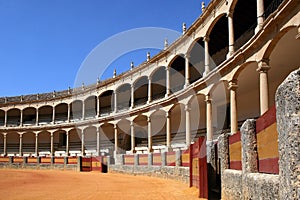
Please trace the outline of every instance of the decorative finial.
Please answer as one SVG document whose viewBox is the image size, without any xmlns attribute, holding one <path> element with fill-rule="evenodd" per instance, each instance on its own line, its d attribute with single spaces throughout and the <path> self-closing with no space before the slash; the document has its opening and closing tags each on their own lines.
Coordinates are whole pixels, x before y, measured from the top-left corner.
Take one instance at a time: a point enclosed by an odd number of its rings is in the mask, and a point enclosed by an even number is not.
<svg viewBox="0 0 300 200">
<path fill-rule="evenodd" d="M 131 67 L 131 71 L 134 67 L 134 62 L 132 61 L 130 65 Z"/>
<path fill-rule="evenodd" d="M 147 52 L 147 62 L 151 61 L 150 60 L 150 52 Z"/>
<path fill-rule="evenodd" d="M 101 84 L 100 83 L 100 80 L 98 76 L 97 78 L 97 85 Z"/>
<path fill-rule="evenodd" d="M 114 69 L 113 76 L 113 78 L 115 78 L 117 74 L 116 69 Z"/>
<path fill-rule="evenodd" d="M 36 100 L 39 100 L 39 93 L 37 93 L 36 98 Z"/>
<path fill-rule="evenodd" d="M 202 14 L 205 10 L 205 3 L 206 2 L 202 1 L 202 7 L 201 5 L 202 10 Z"/>
<path fill-rule="evenodd" d="M 69 85 L 68 90 L 68 94 L 71 94 L 71 87 Z"/>
<path fill-rule="evenodd" d="M 169 44 L 168 43 L 168 39 L 165 39 L 164 44 L 164 49 L 166 50 L 168 48 Z"/>
<path fill-rule="evenodd" d="M 7 103 L 7 97 L 5 97 L 5 103 Z"/>
<path fill-rule="evenodd" d="M 186 31 L 186 23 L 184 22 L 182 26 L 182 29 L 184 35 Z"/>
<path fill-rule="evenodd" d="M 23 99 L 23 95 L 20 96 L 20 100 L 22 103 Z"/>
<path fill-rule="evenodd" d="M 56 91 L 54 89 L 53 94 L 53 98 L 57 97 L 56 96 Z"/>
<path fill-rule="evenodd" d="M 82 86 L 82 90 L 86 89 L 85 88 L 85 85 L 83 81 Z"/>
</svg>

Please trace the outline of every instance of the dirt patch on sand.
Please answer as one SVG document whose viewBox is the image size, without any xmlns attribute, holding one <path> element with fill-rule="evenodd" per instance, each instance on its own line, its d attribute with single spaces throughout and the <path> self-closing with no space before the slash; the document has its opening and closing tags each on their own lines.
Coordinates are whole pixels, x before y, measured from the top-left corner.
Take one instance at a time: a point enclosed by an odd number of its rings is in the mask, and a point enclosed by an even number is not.
<svg viewBox="0 0 300 200">
<path fill-rule="evenodd" d="M 106 199 L 124 199 L 129 200 L 140 199 L 144 200 L 163 199 L 172 200 L 197 199 L 197 190 L 194 188 L 188 188 L 188 185 L 172 180 L 168 180 L 151 177 L 126 175 L 120 174 L 104 174 L 93 172 L 92 173 L 86 172 L 79 173 L 79 172 L 43 170 L 22 170 L 0 169 L 0 199 L 10 200 L 11 199 L 67 199 L 73 200 L 80 199 Z"/>
</svg>

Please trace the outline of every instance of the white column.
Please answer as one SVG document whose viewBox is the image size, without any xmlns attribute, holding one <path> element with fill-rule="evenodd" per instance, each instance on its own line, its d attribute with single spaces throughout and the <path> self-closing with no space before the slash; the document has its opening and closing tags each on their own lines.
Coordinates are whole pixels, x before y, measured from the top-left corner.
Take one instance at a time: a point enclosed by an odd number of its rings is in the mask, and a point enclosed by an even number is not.
<svg viewBox="0 0 300 200">
<path fill-rule="evenodd" d="M 147 101 L 148 105 L 151 101 L 152 99 L 152 91 L 151 82 L 151 78 L 149 75 L 148 80 L 148 103 Z"/>
<path fill-rule="evenodd" d="M 186 119 L 186 142 L 187 148 L 190 144 L 191 142 L 191 138 L 190 123 L 190 110 L 191 110 L 188 104 L 186 106 L 185 104 Z"/>
<path fill-rule="evenodd" d="M 170 70 L 168 66 L 165 67 L 166 73 L 166 95 L 164 96 L 168 97 L 170 94 Z"/>
<path fill-rule="evenodd" d="M 234 52 L 234 31 L 233 16 L 233 11 L 230 11 L 227 15 L 228 21 L 228 25 L 229 41 L 229 51 L 227 57 L 230 57 Z"/>
<path fill-rule="evenodd" d="M 131 109 L 135 108 L 134 107 L 134 85 L 131 85 Z"/>
<path fill-rule="evenodd" d="M 20 126 L 23 126 L 23 110 L 24 109 L 20 110 Z"/>
<path fill-rule="evenodd" d="M 97 112 L 96 117 L 100 117 L 100 98 L 101 97 L 97 96 Z"/>
<path fill-rule="evenodd" d="M 71 104 L 68 104 L 68 114 L 67 118 L 68 124 L 70 122 L 71 114 Z"/>
<path fill-rule="evenodd" d="M 39 109 L 37 107 L 36 112 L 36 126 L 40 125 L 39 124 Z"/>
<path fill-rule="evenodd" d="M 82 120 L 86 119 L 85 118 L 85 101 L 83 101 L 82 108 Z"/>
<path fill-rule="evenodd" d="M 185 86 L 184 86 L 185 88 L 189 86 L 190 84 L 190 72 L 189 63 L 190 55 L 186 54 L 185 55 Z"/>
<path fill-rule="evenodd" d="M 66 156 L 69 156 L 69 145 L 70 137 L 69 139 L 70 135 L 70 134 L 67 130 L 66 133 Z"/>
<path fill-rule="evenodd" d="M 4 126 L 7 127 L 7 111 L 5 109 L 5 117 L 4 122 Z"/>
<path fill-rule="evenodd" d="M 230 107 L 231 125 L 231 134 L 234 134 L 238 132 L 238 126 L 237 113 L 237 109 L 236 92 L 238 87 L 237 82 L 237 80 L 233 80 L 229 82 L 229 86 L 228 88 L 230 92 Z"/>
<path fill-rule="evenodd" d="M 2 136 L 4 136 L 4 142 L 3 140 L 4 144 L 4 148 L 3 152 L 4 156 L 7 156 L 7 133 L 6 133 Z"/>
<path fill-rule="evenodd" d="M 82 156 L 85 156 L 85 135 L 84 130 L 81 130 L 81 136 L 82 134 L 81 143 L 82 143 L 81 148 Z"/>
<path fill-rule="evenodd" d="M 39 152 L 38 148 L 39 150 L 38 145 L 38 133 L 36 133 L 35 136 L 35 153 L 36 157 L 39 156 L 39 153 L 38 150 Z"/>
<path fill-rule="evenodd" d="M 115 123 L 114 128 L 114 132 L 115 146 L 115 155 L 118 154 L 118 133 L 117 126 Z"/>
<path fill-rule="evenodd" d="M 23 134 L 19 134 L 19 156 L 23 156 Z"/>
<path fill-rule="evenodd" d="M 116 113 L 118 109 L 117 102 L 117 93 L 115 89 L 114 94 L 114 112 Z"/>
<path fill-rule="evenodd" d="M 166 112 L 166 132 L 167 136 L 166 139 L 167 137 L 166 145 L 167 143 L 167 148 L 170 149 L 171 149 L 171 129 L 170 116 L 169 112 L 170 111 Z"/>
<path fill-rule="evenodd" d="M 263 13 L 264 15 L 264 0 L 257 0 L 257 25 L 256 32 L 260 31 L 263 25 L 264 19 Z"/>
<path fill-rule="evenodd" d="M 207 114 L 206 112 L 207 132 L 207 141 L 211 141 L 213 140 L 213 136 L 212 121 L 212 101 L 209 95 L 207 95 L 206 98 L 206 110 Z"/>
<path fill-rule="evenodd" d="M 203 76 L 206 76 L 210 71 L 210 62 L 209 47 L 209 38 L 210 37 L 206 36 L 203 38 L 204 44 L 205 50 L 204 48 L 205 54 L 205 70 Z"/>
<path fill-rule="evenodd" d="M 131 153 L 135 153 L 136 152 L 135 149 L 135 134 L 134 123 L 132 120 L 130 124 L 131 130 Z"/>
<path fill-rule="evenodd" d="M 97 145 L 96 150 L 97 148 L 96 152 L 97 150 L 97 156 L 100 156 L 100 128 L 101 130 L 100 126 L 98 127 L 97 128 Z"/>
<path fill-rule="evenodd" d="M 257 71 L 259 72 L 260 93 L 260 114 L 263 115 L 269 108 L 269 95 L 268 76 L 268 70 L 270 69 L 269 62 L 268 60 L 262 60 L 258 62 L 258 67 Z"/>
<path fill-rule="evenodd" d="M 147 120 L 148 124 L 148 151 L 149 153 L 153 151 L 152 146 L 152 130 L 151 123 L 151 119 L 149 116 Z"/>
<path fill-rule="evenodd" d="M 51 157 L 54 156 L 54 135 L 52 131 L 50 135 L 51 139 Z"/>
<path fill-rule="evenodd" d="M 52 124 L 55 124 L 55 107 L 53 107 L 52 120 Z"/>
</svg>

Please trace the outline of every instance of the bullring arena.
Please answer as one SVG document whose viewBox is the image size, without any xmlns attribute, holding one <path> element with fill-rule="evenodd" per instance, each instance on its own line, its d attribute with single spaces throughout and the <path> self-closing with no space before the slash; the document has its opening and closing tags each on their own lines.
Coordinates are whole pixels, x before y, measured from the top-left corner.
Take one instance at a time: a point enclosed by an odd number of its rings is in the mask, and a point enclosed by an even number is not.
<svg viewBox="0 0 300 200">
<path fill-rule="evenodd" d="M 40 94 L 0 98 L 0 166 L 7 169 L 0 170 L 1 182 L 1 193 L 11 199 L 40 198 L 32 195 L 52 195 L 56 198 L 61 193 L 68 193 L 68 186 L 63 190 L 50 183 L 58 176 L 65 177 L 66 182 L 76 188 L 76 181 L 81 180 L 85 183 L 66 199 L 73 199 L 75 193 L 78 199 L 135 199 L 191 199 L 199 197 L 209 199 L 300 199 L 300 165 L 299 150 L 300 146 L 299 105 L 300 27 L 299 0 L 258 0 L 254 1 L 236 0 L 213 0 L 208 6 L 202 5 L 202 15 L 188 28 L 183 24 L 181 36 L 173 44 L 164 43 L 164 50 L 152 57 L 148 54 L 145 62 L 122 74 L 113 73 L 112 78 L 89 85 L 63 91 Z M 40 177 L 46 177 L 49 182 L 46 187 L 52 188 L 58 194 L 40 193 Z M 88 181 L 100 184 L 99 179 L 107 180 L 107 184 L 95 189 Z M 5 184 L 17 188 L 16 193 L 3 190 Z M 37 193 L 22 193 L 31 185 Z M 14 171 L 20 167 L 23 171 Z M 19 174 L 15 178 L 12 173 Z M 17 183 L 21 179 L 23 184 Z"/>
</svg>

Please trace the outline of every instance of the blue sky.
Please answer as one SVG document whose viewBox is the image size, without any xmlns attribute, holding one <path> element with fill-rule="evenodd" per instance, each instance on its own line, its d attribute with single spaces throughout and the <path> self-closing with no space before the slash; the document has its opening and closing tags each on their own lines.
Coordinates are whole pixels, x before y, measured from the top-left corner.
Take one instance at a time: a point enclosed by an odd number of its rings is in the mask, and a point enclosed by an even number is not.
<svg viewBox="0 0 300 200">
<path fill-rule="evenodd" d="M 150 1 L 132 0 L 111 0 L 107 1 L 97 0 L 0 0 L 0 66 L 1 70 L 0 87 L 0 96 L 12 96 L 26 94 L 49 92 L 63 90 L 73 86 L 76 75 L 82 63 L 92 50 L 100 43 L 112 36 L 126 30 L 143 27 L 160 27 L 180 31 L 183 21 L 189 26 L 201 15 L 201 1 L 195 0 L 176 1 L 172 0 L 154 0 Z M 112 64 L 117 66 L 118 72 L 128 70 L 130 66 L 130 61 L 134 61 L 136 65 L 146 59 L 146 50 L 128 53 Z M 152 54 L 159 51 L 153 49 Z M 110 74 L 106 74 L 104 77 L 110 76 Z"/>
</svg>

